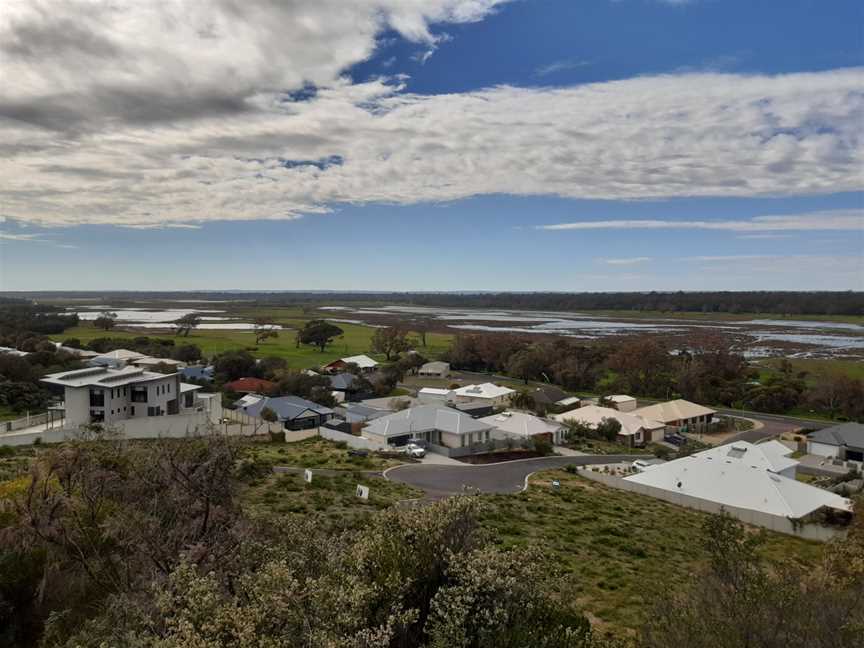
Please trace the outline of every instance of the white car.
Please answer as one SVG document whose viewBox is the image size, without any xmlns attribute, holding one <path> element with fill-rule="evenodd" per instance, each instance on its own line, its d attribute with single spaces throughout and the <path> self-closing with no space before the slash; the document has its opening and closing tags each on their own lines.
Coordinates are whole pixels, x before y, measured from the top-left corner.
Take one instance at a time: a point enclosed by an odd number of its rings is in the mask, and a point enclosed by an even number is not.
<svg viewBox="0 0 864 648">
<path fill-rule="evenodd" d="M 657 465 L 655 461 L 654 463 L 640 459 L 639 459 L 632 462 L 632 467 L 635 471 L 640 473 L 645 471 Z"/>
<path fill-rule="evenodd" d="M 419 446 L 412 443 L 408 443 L 404 448 L 404 452 L 410 457 L 415 458 L 423 458 L 426 452 L 425 449 Z"/>
</svg>

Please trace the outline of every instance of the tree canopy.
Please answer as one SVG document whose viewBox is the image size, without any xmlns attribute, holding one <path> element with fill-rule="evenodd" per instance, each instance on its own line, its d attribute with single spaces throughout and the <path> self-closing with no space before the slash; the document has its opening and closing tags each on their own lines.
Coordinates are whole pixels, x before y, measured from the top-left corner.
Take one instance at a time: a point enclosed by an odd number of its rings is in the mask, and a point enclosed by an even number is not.
<svg viewBox="0 0 864 648">
<path fill-rule="evenodd" d="M 299 331 L 297 339 L 299 343 L 317 347 L 323 353 L 327 345 L 331 343 L 333 339 L 343 335 L 344 331 L 339 327 L 325 320 L 309 320 Z"/>
</svg>

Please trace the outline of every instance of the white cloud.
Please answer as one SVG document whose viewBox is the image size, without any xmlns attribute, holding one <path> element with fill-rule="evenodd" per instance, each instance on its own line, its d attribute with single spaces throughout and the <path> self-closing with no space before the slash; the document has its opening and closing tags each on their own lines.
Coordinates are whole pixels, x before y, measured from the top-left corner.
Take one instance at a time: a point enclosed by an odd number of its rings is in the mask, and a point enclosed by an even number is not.
<svg viewBox="0 0 864 648">
<path fill-rule="evenodd" d="M 644 229 L 681 229 L 714 230 L 737 232 L 810 231 L 864 231 L 864 209 L 838 209 L 792 215 L 760 216 L 745 220 L 662 220 L 656 219 L 583 221 L 537 226 L 537 229 L 551 230 Z"/>
<path fill-rule="evenodd" d="M 771 196 L 853 191 L 862 189 L 860 121 L 864 117 L 863 70 L 853 69 L 775 76 L 712 74 L 663 75 L 565 88 L 496 87 L 471 92 L 426 96 L 407 93 L 395 78 L 356 83 L 339 75 L 374 52 L 376 40 L 389 28 L 430 50 L 442 40 L 431 25 L 482 19 L 500 3 L 495 0 L 371 0 L 349 4 L 339 0 L 296 0 L 288 4 L 223 0 L 215 2 L 52 2 L 11 4 L 0 15 L 0 77 L 6 81 L 0 101 L 0 210 L 7 219 L 53 226 L 96 223 L 151 227 L 221 220 L 290 219 L 330 211 L 340 203 L 412 203 L 445 201 L 486 194 L 548 195 L 601 199 L 646 199 L 685 196 Z M 775 231 L 783 226 L 766 222 L 736 231 Z M 601 226 L 570 223 L 549 229 L 582 229 Z"/>
<path fill-rule="evenodd" d="M 41 235 L 35 234 L 19 234 L 4 232 L 0 231 L 0 240 L 25 241 L 38 241 L 42 240 Z"/>
<path fill-rule="evenodd" d="M 590 62 L 583 60 L 575 60 L 569 59 L 567 60 L 556 61 L 552 63 L 538 67 L 535 71 L 535 76 L 545 76 L 562 71 L 574 69 L 590 65 Z"/>
<path fill-rule="evenodd" d="M 604 263 L 611 265 L 634 265 L 648 262 L 653 260 L 652 257 L 631 257 L 629 258 L 612 258 L 604 259 Z"/>
</svg>

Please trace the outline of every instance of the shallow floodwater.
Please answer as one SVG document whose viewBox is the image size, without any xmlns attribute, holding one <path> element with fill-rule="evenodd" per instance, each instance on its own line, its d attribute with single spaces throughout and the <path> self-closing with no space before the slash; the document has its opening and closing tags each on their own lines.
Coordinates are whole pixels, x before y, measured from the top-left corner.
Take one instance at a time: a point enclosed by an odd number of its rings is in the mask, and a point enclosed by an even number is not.
<svg viewBox="0 0 864 648">
<path fill-rule="evenodd" d="M 84 321 L 93 321 L 106 310 L 117 314 L 117 322 L 125 326 L 146 329 L 160 329 L 171 328 L 174 322 L 185 315 L 195 313 L 201 316 L 201 321 L 197 328 L 201 330 L 254 330 L 254 323 L 214 314 L 225 313 L 225 310 L 201 309 L 179 309 L 151 310 L 140 308 L 130 308 L 114 309 L 109 306 L 102 305 L 96 310 L 76 311 L 79 318 Z M 273 328 L 282 330 L 281 326 L 276 325 Z"/>
<path fill-rule="evenodd" d="M 438 320 L 455 330 L 534 334 L 552 334 L 583 339 L 596 339 L 638 333 L 683 333 L 696 330 L 721 331 L 744 337 L 742 349 L 747 357 L 765 357 L 783 355 L 802 357 L 833 357 L 849 355 L 857 356 L 864 347 L 864 326 L 856 324 L 820 321 L 768 319 L 733 321 L 687 320 L 667 318 L 657 318 L 645 323 L 632 318 L 567 312 L 488 309 L 471 309 L 417 306 L 385 306 L 374 310 L 338 305 L 324 307 L 320 310 L 338 311 L 341 316 L 361 316 L 365 314 L 416 315 Z M 782 347 L 791 343 L 801 345 L 805 349 L 794 351 Z M 370 325 L 375 323 L 358 318 L 345 322 Z"/>
</svg>

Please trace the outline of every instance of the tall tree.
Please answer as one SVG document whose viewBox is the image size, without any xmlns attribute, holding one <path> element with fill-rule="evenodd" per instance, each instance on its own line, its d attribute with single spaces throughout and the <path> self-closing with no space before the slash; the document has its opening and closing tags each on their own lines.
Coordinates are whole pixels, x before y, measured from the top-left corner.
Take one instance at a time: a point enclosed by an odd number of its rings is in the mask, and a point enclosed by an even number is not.
<svg viewBox="0 0 864 648">
<path fill-rule="evenodd" d="M 333 339 L 343 335 L 344 331 L 337 326 L 325 320 L 309 320 L 298 333 L 298 339 L 300 343 L 315 346 L 323 353 L 327 345 L 331 343 Z"/>
<path fill-rule="evenodd" d="M 98 317 L 94 319 L 94 327 L 107 331 L 113 329 L 115 326 L 117 317 L 117 313 L 109 311 L 102 311 Z"/>
<path fill-rule="evenodd" d="M 256 345 L 261 343 L 266 339 L 279 337 L 278 326 L 272 318 L 264 317 L 260 317 L 255 319 L 253 328 L 256 341 Z"/>
<path fill-rule="evenodd" d="M 201 317 L 196 313 L 189 313 L 182 316 L 174 322 L 175 328 L 175 335 L 179 335 L 188 336 L 191 331 L 199 326 L 201 322 Z"/>
<path fill-rule="evenodd" d="M 390 361 L 393 356 L 408 350 L 411 346 L 407 336 L 407 332 L 399 327 L 376 328 L 371 340 L 371 352 L 384 354 L 387 361 Z"/>
</svg>

